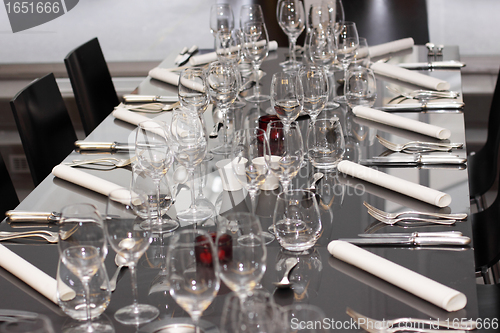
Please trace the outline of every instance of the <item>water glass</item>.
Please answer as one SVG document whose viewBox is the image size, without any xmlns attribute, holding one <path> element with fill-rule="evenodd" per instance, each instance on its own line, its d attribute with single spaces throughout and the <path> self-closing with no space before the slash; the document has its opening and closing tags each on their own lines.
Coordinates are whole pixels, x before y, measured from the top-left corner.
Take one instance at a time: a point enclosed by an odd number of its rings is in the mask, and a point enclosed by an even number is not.
<svg viewBox="0 0 500 333">
<path fill-rule="evenodd" d="M 273 223 L 276 238 L 284 249 L 291 251 L 304 251 L 314 246 L 321 235 L 322 229 L 322 224 L 319 209 L 317 203 L 315 194 L 311 191 L 300 189 L 281 192 L 278 196 L 274 213 L 274 218 Z"/>
<path fill-rule="evenodd" d="M 372 69 L 361 67 L 357 67 L 347 72 L 344 88 L 344 94 L 348 105 L 352 108 L 356 106 L 364 106 L 371 107 L 374 105 L 377 95 L 377 86 L 374 73 Z"/>
<path fill-rule="evenodd" d="M 337 164 L 342 160 L 344 154 L 345 144 L 341 123 L 335 115 L 334 117 L 317 119 L 316 122 L 310 124 L 308 128 L 306 143 L 307 141 L 307 153 L 310 161 L 316 168 L 323 169 L 331 169 L 336 168 Z"/>
</svg>

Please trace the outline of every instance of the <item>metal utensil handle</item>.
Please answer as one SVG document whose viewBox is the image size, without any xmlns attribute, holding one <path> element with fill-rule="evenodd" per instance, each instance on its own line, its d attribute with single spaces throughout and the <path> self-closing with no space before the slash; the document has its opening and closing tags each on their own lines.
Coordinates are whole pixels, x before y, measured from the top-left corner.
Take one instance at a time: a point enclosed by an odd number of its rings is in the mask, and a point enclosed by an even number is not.
<svg viewBox="0 0 500 333">
<path fill-rule="evenodd" d="M 154 102 L 157 100 L 158 96 L 152 95 L 124 95 L 123 98 L 126 102 Z"/>
<path fill-rule="evenodd" d="M 104 149 L 110 150 L 115 149 L 117 143 L 113 142 L 90 142 L 80 141 L 80 140 L 75 142 L 75 146 L 80 149 L 86 150 L 90 150 L 95 149 L 95 150 Z"/>
<path fill-rule="evenodd" d="M 464 246 L 470 244 L 470 237 L 461 236 L 459 237 L 415 237 L 410 240 L 416 245 L 424 246 L 431 245 L 441 245 L 460 246 Z"/>
</svg>

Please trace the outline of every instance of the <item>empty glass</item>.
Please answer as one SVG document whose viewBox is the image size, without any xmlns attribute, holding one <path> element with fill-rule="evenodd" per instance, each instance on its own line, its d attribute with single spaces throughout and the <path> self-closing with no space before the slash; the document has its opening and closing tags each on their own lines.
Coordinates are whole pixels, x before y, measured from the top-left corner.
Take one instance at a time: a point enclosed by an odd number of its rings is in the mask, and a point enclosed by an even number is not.
<svg viewBox="0 0 500 333">
<path fill-rule="evenodd" d="M 341 124 L 338 118 L 335 115 L 334 117 L 317 119 L 316 122 L 310 124 L 307 134 L 307 153 L 310 161 L 316 168 L 325 169 L 331 169 L 336 168 L 337 164 L 342 160 L 345 147 L 344 137 Z"/>
<path fill-rule="evenodd" d="M 251 22 L 264 22 L 264 17 L 262 9 L 260 5 L 258 4 L 246 4 L 241 6 L 240 11 L 240 15 L 239 19 L 240 29 L 243 29 L 246 23 Z"/>
<path fill-rule="evenodd" d="M 205 112 L 210 102 L 210 100 L 207 87 L 206 88 L 204 69 L 197 67 L 193 67 L 182 70 L 179 76 L 178 90 L 178 94 L 180 105 L 193 111 L 200 115 Z"/>
<path fill-rule="evenodd" d="M 300 72 L 300 78 L 304 93 L 304 98 L 303 109 L 310 117 L 312 123 L 314 123 L 319 114 L 320 114 L 327 104 L 329 91 L 328 78 L 325 72 L 322 68 L 313 66 L 304 67 Z"/>
<path fill-rule="evenodd" d="M 276 238 L 284 249 L 291 251 L 303 251 L 313 247 L 321 235 L 322 229 L 322 224 L 320 214 L 315 195 L 313 192 L 301 189 L 282 191 L 278 196 L 274 213 L 274 218 L 273 223 Z"/>
<path fill-rule="evenodd" d="M 301 64 L 296 61 L 295 48 L 297 39 L 304 29 L 305 27 L 305 15 L 303 2 L 299 0 L 279 0 L 277 6 L 277 20 L 281 28 L 289 38 L 289 60 L 279 64 L 286 68 L 297 68 Z"/>
<path fill-rule="evenodd" d="M 278 72 L 273 75 L 271 83 L 271 105 L 282 122 L 284 126 L 285 131 L 288 131 L 292 122 L 296 120 L 303 108 L 304 98 L 304 94 L 302 84 L 297 73 Z"/>
<path fill-rule="evenodd" d="M 327 71 L 333 63 L 335 59 L 336 51 L 336 45 L 334 32 L 328 25 L 312 28 L 308 42 L 308 52 L 310 61 L 314 64 L 322 67 Z"/>
<path fill-rule="evenodd" d="M 369 68 L 370 64 L 370 60 L 369 47 L 366 38 L 360 37 L 359 38 L 359 44 L 358 49 L 357 47 L 353 60 L 351 61 L 350 68 L 351 71 L 354 68 L 362 67 Z"/>
<path fill-rule="evenodd" d="M 324 312 L 318 306 L 307 304 L 293 304 L 283 308 L 283 316 L 286 327 L 285 331 L 290 332 L 313 333 L 326 333 L 330 331 L 330 322 L 325 322 L 326 316 Z M 315 323 L 315 325 L 311 325 L 307 323 Z"/>
<path fill-rule="evenodd" d="M 349 22 L 345 21 L 343 25 L 340 28 L 340 32 L 337 39 L 337 58 L 342 66 L 344 70 L 344 79 L 346 76 L 347 70 L 356 53 L 356 49 L 358 48 L 359 44 L 359 37 L 356 25 L 354 22 Z"/>
<path fill-rule="evenodd" d="M 260 90 L 260 81 L 258 73 L 262 61 L 268 56 L 269 48 L 269 39 L 266 26 L 264 22 L 254 21 L 250 21 L 242 28 L 243 40 L 243 49 L 245 56 L 252 64 L 254 77 L 255 77 L 255 84 L 253 90 L 253 95 L 246 97 L 246 100 L 253 103 L 261 103 L 269 100 L 269 95 L 261 95 Z"/>
<path fill-rule="evenodd" d="M 344 94 L 348 105 L 352 108 L 356 106 L 363 106 L 372 107 L 375 103 L 377 95 L 377 88 L 376 79 L 374 73 L 371 69 L 363 67 L 358 67 L 348 71 L 347 72 L 344 88 Z"/>
<path fill-rule="evenodd" d="M 215 4 L 211 6 L 210 13 L 210 30 L 214 37 L 218 33 L 229 37 L 231 32 L 234 28 L 234 17 L 232 9 L 230 4 Z"/>
</svg>

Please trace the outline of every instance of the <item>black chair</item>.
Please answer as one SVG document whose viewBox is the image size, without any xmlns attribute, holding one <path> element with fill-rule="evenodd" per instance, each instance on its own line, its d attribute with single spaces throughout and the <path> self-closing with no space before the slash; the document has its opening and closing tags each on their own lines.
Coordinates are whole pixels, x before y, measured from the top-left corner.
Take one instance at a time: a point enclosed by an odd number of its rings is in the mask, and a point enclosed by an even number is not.
<svg viewBox="0 0 500 333">
<path fill-rule="evenodd" d="M 496 179 L 498 166 L 498 154 L 500 147 L 500 70 L 496 85 L 491 104 L 488 122 L 487 140 L 483 147 L 478 152 L 469 154 L 467 165 L 469 180 L 469 192 L 471 200 L 477 204 L 479 210 L 486 209 L 486 203 L 484 199 L 484 194 L 491 189 Z"/>
<path fill-rule="evenodd" d="M 19 203 L 19 200 L 13 183 L 5 163 L 1 154 L 0 155 L 0 179 L 1 183 L 0 190 L 0 196 L 3 200 L 0 200 L 0 214 L 2 214 L 8 210 L 14 209 Z"/>
<path fill-rule="evenodd" d="M 52 73 L 34 81 L 15 96 L 10 103 L 22 142 L 35 187 L 50 173 L 53 167 L 61 162 L 74 148 L 74 143 L 77 139 L 70 117 L 53 74 Z"/>
<path fill-rule="evenodd" d="M 82 122 L 85 134 L 87 135 L 113 111 L 114 107 L 120 103 L 106 62 L 99 43 L 98 39 L 94 38 L 69 53 L 64 60 Z"/>
</svg>

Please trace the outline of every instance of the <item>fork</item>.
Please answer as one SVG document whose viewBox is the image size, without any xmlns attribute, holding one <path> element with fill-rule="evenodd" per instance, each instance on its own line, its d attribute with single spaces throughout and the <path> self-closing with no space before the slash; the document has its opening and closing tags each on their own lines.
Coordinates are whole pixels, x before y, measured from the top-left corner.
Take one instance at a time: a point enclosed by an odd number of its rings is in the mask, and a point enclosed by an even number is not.
<svg viewBox="0 0 500 333">
<path fill-rule="evenodd" d="M 72 166 L 77 166 L 89 164 L 108 164 L 112 166 L 114 168 L 127 166 L 133 162 L 137 158 L 134 156 L 128 159 L 120 159 L 112 157 L 101 158 L 97 159 L 89 160 L 74 160 L 70 163 L 66 164 L 68 165 L 74 167 Z"/>
<path fill-rule="evenodd" d="M 467 214 L 463 213 L 453 213 L 449 214 L 437 213 L 428 212 L 412 211 L 407 211 L 392 213 L 386 212 L 375 207 L 371 205 L 365 201 L 363 204 L 369 211 L 372 211 L 378 215 L 389 219 L 393 219 L 397 218 L 402 215 L 421 215 L 439 218 L 445 219 L 456 220 L 463 220 L 467 218 Z"/>
<path fill-rule="evenodd" d="M 393 225 L 401 222 L 406 223 L 410 223 L 414 222 L 421 223 L 430 223 L 435 224 L 450 225 L 455 224 L 456 220 L 446 219 L 432 219 L 416 217 L 408 217 L 392 218 L 388 218 L 381 215 L 372 210 L 368 210 L 367 213 L 379 221 L 391 225 Z"/>
<path fill-rule="evenodd" d="M 148 113 L 157 113 L 165 111 L 169 111 L 172 110 L 179 105 L 180 105 L 180 102 L 176 102 L 168 105 L 164 105 L 163 103 L 149 103 L 136 105 L 132 104 L 124 104 L 122 103 L 115 108 L 124 108 L 130 111 L 134 111 Z"/>
<path fill-rule="evenodd" d="M 5 232 L 0 232 L 0 241 L 14 239 L 18 238 L 35 237 L 39 237 L 43 238 L 49 242 L 50 243 L 57 243 L 58 241 L 58 233 L 56 232 L 45 230 L 37 230 L 35 231 L 15 232 L 11 232 L 3 231 Z"/>
<path fill-rule="evenodd" d="M 452 91 L 442 91 L 420 90 L 415 90 L 411 92 L 407 93 L 400 90 L 394 87 L 390 86 L 386 86 L 387 89 L 393 93 L 397 94 L 408 99 L 426 100 L 433 99 L 438 99 L 442 98 L 455 99 L 459 96 L 459 93 Z"/>
<path fill-rule="evenodd" d="M 391 320 L 387 320 L 381 321 L 370 318 L 356 312 L 348 307 L 345 312 L 359 323 L 359 325 L 367 331 L 375 333 L 376 332 L 385 333 L 405 331 L 414 332 L 446 332 L 443 330 L 436 330 L 419 328 L 423 325 L 453 329 L 453 331 L 445 331 L 448 332 L 463 332 L 476 329 L 477 325 L 476 321 L 472 320 L 469 320 L 465 322 L 461 321 L 445 320 L 428 320 L 413 318 L 399 318 Z"/>
<path fill-rule="evenodd" d="M 377 138 L 381 145 L 382 145 L 390 150 L 397 152 L 405 151 L 412 152 L 440 151 L 449 151 L 455 148 L 462 148 L 464 143 L 440 143 L 430 142 L 410 141 L 404 144 L 397 144 L 386 139 L 378 135 L 376 135 Z"/>
</svg>

